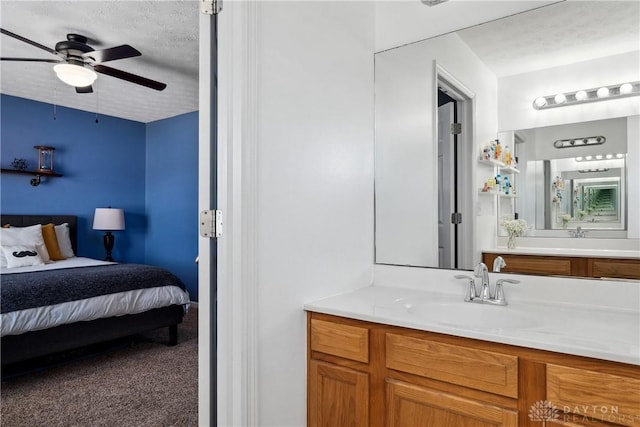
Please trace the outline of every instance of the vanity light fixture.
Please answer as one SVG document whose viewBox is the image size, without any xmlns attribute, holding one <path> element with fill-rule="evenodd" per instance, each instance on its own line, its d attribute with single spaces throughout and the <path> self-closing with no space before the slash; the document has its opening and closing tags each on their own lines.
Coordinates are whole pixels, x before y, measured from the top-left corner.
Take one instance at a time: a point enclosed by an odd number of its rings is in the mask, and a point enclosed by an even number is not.
<svg viewBox="0 0 640 427">
<path fill-rule="evenodd" d="M 575 157 L 574 161 L 579 162 L 592 161 L 605 160 L 605 159 L 609 160 L 614 158 L 615 157 L 619 159 L 623 158 L 625 156 L 622 154 L 616 154 L 615 156 L 612 154 L 608 154 L 604 155 L 598 155 L 592 156 L 588 155 L 583 157 L 581 156 Z"/>
<path fill-rule="evenodd" d="M 606 138 L 603 136 L 592 136 L 588 137 L 584 137 L 567 139 L 557 140 L 553 143 L 554 147 L 559 149 L 561 148 L 582 147 L 592 145 L 600 145 L 606 143 Z"/>
<path fill-rule="evenodd" d="M 549 95 L 537 97 L 533 102 L 533 109 L 540 110 L 562 106 L 566 106 L 598 101 L 608 100 L 640 95 L 640 80 L 633 82 L 627 82 L 614 85 L 600 87 L 572 92 L 558 93 L 554 95 Z"/>
<path fill-rule="evenodd" d="M 445 2 L 449 0 L 421 0 L 422 3 L 430 7 L 435 6 L 437 5 Z"/>
<path fill-rule="evenodd" d="M 609 171 L 609 168 L 601 168 L 597 169 L 585 169 L 577 171 L 580 173 L 586 173 L 601 172 L 605 172 Z"/>
</svg>

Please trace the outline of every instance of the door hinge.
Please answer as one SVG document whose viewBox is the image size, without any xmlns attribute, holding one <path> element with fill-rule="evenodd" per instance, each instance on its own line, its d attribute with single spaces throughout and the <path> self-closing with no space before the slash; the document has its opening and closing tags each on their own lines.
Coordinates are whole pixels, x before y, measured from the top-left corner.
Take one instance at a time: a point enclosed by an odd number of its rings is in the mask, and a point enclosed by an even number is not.
<svg viewBox="0 0 640 427">
<path fill-rule="evenodd" d="M 451 214 L 451 224 L 461 224 L 462 222 L 462 214 L 458 212 L 456 212 Z"/>
<path fill-rule="evenodd" d="M 218 238 L 222 236 L 223 225 L 222 218 L 222 211 L 218 210 L 204 210 L 200 212 L 200 236 L 208 238 Z"/>
<path fill-rule="evenodd" d="M 456 135 L 461 134 L 462 130 L 462 126 L 461 123 L 452 123 L 450 129 L 450 131 L 452 135 Z"/>
<path fill-rule="evenodd" d="M 222 0 L 201 0 L 201 13 L 208 15 L 215 15 L 219 14 L 222 10 Z"/>
</svg>

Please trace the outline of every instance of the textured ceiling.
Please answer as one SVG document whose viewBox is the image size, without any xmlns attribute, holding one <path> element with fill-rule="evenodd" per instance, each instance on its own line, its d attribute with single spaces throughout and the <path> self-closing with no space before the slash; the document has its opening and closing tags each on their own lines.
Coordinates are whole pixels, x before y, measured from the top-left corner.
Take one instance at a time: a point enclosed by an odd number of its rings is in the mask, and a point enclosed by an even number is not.
<svg viewBox="0 0 640 427">
<path fill-rule="evenodd" d="M 148 122 L 198 110 L 198 28 L 199 2 L 195 0 L 173 1 L 124 1 L 120 0 L 84 1 L 13 1 L 1 0 L 0 5 L 0 23 L 3 28 L 52 48 L 69 33 L 78 33 L 89 37 L 89 44 L 97 50 L 128 43 L 141 52 L 143 56 L 108 62 L 111 67 L 167 83 L 167 88 L 160 92 L 100 74 L 91 94 L 79 94 L 56 78 L 50 63 L 0 62 L 0 91 L 6 94 L 143 122 Z M 636 1 L 567 1 L 457 32 L 498 77 L 509 75 L 637 50 L 640 43 L 640 2 Z M 51 54 L 3 35 L 0 39 L 0 55 L 8 57 L 55 58 Z"/>
<path fill-rule="evenodd" d="M 457 32 L 485 64 L 499 77 L 559 66 L 638 50 L 640 46 L 640 1 L 604 1 L 566 1 Z"/>
<path fill-rule="evenodd" d="M 58 80 L 51 67 L 55 64 L 0 61 L 0 91 L 5 94 L 128 119 L 145 123 L 198 110 L 198 33 L 199 1 L 11 1 L 1 0 L 0 5 L 0 21 L 2 28 L 52 48 L 58 41 L 65 40 L 67 32 L 86 35 L 92 48 L 99 50 L 123 44 L 129 44 L 141 52 L 143 56 L 107 62 L 107 66 L 166 83 L 168 87 L 163 91 L 157 91 L 105 75 L 99 74 L 92 94 L 77 94 L 74 89 Z M 56 59 L 54 55 L 3 34 L 0 38 L 0 52 L 2 57 L 22 57 Z"/>
</svg>

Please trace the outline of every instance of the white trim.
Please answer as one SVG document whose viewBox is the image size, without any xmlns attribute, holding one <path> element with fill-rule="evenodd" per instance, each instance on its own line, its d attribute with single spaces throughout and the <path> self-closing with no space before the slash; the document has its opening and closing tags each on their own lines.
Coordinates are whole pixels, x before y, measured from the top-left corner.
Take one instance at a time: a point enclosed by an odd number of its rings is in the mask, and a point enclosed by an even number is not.
<svg viewBox="0 0 640 427">
<path fill-rule="evenodd" d="M 211 209 L 212 203 L 211 197 L 213 180 L 212 175 L 210 136 L 212 123 L 209 119 L 211 113 L 210 86 L 211 69 L 210 64 L 211 16 L 199 14 L 199 141 L 198 156 L 199 160 L 198 197 L 198 203 L 199 211 Z M 210 329 L 211 308 L 210 304 L 211 264 L 211 239 L 199 237 L 198 242 L 198 289 L 199 293 L 198 328 L 198 376 L 199 426 L 210 426 L 210 410 L 209 406 L 211 377 L 210 367 L 211 345 L 210 339 L 212 331 Z M 193 218 L 196 227 L 197 218 Z"/>
<path fill-rule="evenodd" d="M 218 241 L 218 347 L 217 384 L 218 426 L 246 426 L 258 424 L 257 349 L 257 265 L 256 259 L 257 233 L 257 66 L 257 2 L 227 2 L 222 13 L 218 17 L 218 205 L 225 215 L 225 233 Z"/>
<path fill-rule="evenodd" d="M 459 268 L 466 269 L 470 268 L 476 263 L 475 258 L 477 218 L 475 212 L 477 193 L 475 189 L 476 165 L 474 153 L 476 137 L 475 132 L 475 93 L 442 66 L 434 60 L 435 72 L 435 97 L 434 105 L 437 105 L 437 87 L 441 86 L 447 89 L 449 95 L 458 101 L 458 122 L 462 123 L 463 129 L 459 137 L 460 149 L 458 153 L 463 167 L 459 167 L 459 180 L 463 182 L 462 193 L 457 197 L 462 201 L 459 209 L 463 215 L 463 220 L 459 232 L 458 240 L 459 254 Z M 437 123 L 437 108 L 434 108 L 435 113 L 434 122 Z M 467 245 L 469 236 L 471 236 L 472 244 Z M 437 139 L 437 126 L 434 131 Z"/>
</svg>

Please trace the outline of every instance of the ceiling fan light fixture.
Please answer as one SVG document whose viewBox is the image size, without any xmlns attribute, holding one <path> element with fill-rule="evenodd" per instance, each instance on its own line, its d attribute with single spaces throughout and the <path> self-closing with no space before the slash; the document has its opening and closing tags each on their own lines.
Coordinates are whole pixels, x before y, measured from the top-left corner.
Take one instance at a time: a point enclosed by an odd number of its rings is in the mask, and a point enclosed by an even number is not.
<svg viewBox="0 0 640 427">
<path fill-rule="evenodd" d="M 79 65 L 67 64 L 56 64 L 53 68 L 58 78 L 65 83 L 74 87 L 84 87 L 91 86 L 97 78 L 97 74 L 93 70 Z"/>
</svg>

